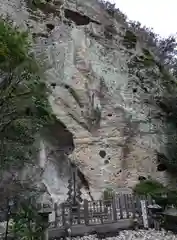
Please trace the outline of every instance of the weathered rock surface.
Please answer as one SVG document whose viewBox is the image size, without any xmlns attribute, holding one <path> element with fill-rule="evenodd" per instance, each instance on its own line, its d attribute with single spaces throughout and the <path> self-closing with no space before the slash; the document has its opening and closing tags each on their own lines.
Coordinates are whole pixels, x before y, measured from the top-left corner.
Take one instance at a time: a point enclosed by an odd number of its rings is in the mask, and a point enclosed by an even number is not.
<svg viewBox="0 0 177 240">
<path fill-rule="evenodd" d="M 18 0 L 9 1 L 1 0 L 1 8 L 0 12 L 4 14 L 9 13 L 12 19 L 24 29 L 30 29 L 35 40 L 35 49 L 37 57 L 46 63 L 46 75 L 52 90 L 50 101 L 54 112 L 72 134 L 75 147 L 69 156 L 87 177 L 91 187 L 93 196 L 98 199 L 102 191 L 107 187 L 119 188 L 132 187 L 138 182 L 138 176 L 150 177 L 167 184 L 172 180 L 165 171 L 157 171 L 156 151 L 161 151 L 161 147 L 165 141 L 163 129 L 163 121 L 152 117 L 160 111 L 154 101 L 155 97 L 161 95 L 161 73 L 155 64 L 147 68 L 139 67 L 138 62 L 134 63 L 134 59 L 142 59 L 144 45 L 135 39 L 133 44 L 127 45 L 126 37 L 128 33 L 123 24 L 110 17 L 96 0 L 80 0 L 74 1 L 70 0 L 60 1 L 52 1 L 49 8 L 43 6 L 32 11 L 29 3 Z M 61 167 L 61 163 L 68 157 L 65 152 L 54 157 L 54 162 L 46 155 L 49 161 L 43 175 L 43 181 L 55 198 L 66 197 L 66 185 L 69 175 Z M 62 142 L 64 138 L 60 136 L 59 142 Z"/>
</svg>

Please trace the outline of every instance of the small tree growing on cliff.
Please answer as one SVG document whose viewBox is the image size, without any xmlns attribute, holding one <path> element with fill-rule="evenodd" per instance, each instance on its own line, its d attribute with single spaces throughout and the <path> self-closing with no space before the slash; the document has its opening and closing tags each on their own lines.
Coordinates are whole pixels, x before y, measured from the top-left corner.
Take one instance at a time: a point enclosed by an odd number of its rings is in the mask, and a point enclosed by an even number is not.
<svg viewBox="0 0 177 240">
<path fill-rule="evenodd" d="M 20 194 L 27 189 L 31 191 L 29 187 L 30 182 L 26 183 L 18 181 L 18 173 L 26 163 L 30 164 L 34 164 L 38 155 L 39 143 L 38 139 L 40 131 L 48 124 L 52 124 L 56 119 L 52 113 L 48 101 L 48 91 L 44 77 L 41 73 L 41 69 L 36 61 L 31 49 L 32 44 L 29 40 L 29 35 L 27 32 L 23 32 L 12 24 L 9 20 L 0 18 L 0 89 L 0 165 L 1 169 L 0 174 L 1 180 L 0 189 L 5 189 L 6 191 L 1 193 L 1 201 L 5 201 L 6 199 Z"/>
</svg>

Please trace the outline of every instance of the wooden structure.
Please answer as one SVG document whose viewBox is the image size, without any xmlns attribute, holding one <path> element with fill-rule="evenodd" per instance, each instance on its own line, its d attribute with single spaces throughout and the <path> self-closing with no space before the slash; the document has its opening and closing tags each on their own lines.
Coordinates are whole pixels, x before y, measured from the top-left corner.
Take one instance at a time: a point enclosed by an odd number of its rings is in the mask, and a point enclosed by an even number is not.
<svg viewBox="0 0 177 240">
<path fill-rule="evenodd" d="M 150 197 L 141 197 L 130 194 L 118 194 L 109 200 L 103 200 L 91 201 L 85 200 L 81 203 L 76 203 L 74 204 L 68 201 L 64 203 L 59 205 L 55 204 L 52 207 L 47 204 L 38 204 L 37 207 L 39 212 L 46 220 L 46 225 L 47 223 L 48 217 L 51 212 L 55 214 L 55 218 L 53 222 L 49 222 L 49 226 L 44 235 L 44 239 L 54 239 L 60 237 L 66 236 L 66 229 L 70 231 L 72 236 L 104 232 L 115 232 L 121 229 L 137 228 L 147 228 L 151 227 L 160 228 L 156 221 L 153 220 L 151 212 L 147 206 L 152 205 L 153 201 Z"/>
<path fill-rule="evenodd" d="M 55 222 L 50 222 L 49 229 L 49 233 L 56 231 L 59 233 L 59 228 L 61 233 L 66 228 L 66 222 L 69 223 L 70 230 L 78 232 L 83 230 L 90 233 L 94 229 L 105 229 L 110 227 L 115 226 L 115 229 L 124 229 L 137 226 L 139 228 L 145 228 L 154 227 L 148 207 L 148 205 L 152 204 L 152 199 L 149 197 L 141 197 L 135 196 L 131 194 L 118 194 L 110 200 L 102 200 L 92 201 L 84 200 L 84 202 L 73 206 L 67 202 L 60 205 L 61 206 L 54 205 L 55 218 Z"/>
<path fill-rule="evenodd" d="M 122 194 L 117 196 L 111 200 L 103 201 L 104 200 L 90 201 L 84 200 L 83 204 L 78 204 L 74 206 L 69 205 L 68 203 L 64 203 L 59 206 L 58 207 L 56 203 L 54 206 L 55 216 L 55 222 L 50 223 L 50 228 L 53 228 L 65 226 L 65 221 L 69 219 L 71 225 L 87 225 L 104 224 L 116 222 L 123 219 L 137 219 L 140 225 L 147 226 L 147 218 L 143 215 L 148 215 L 147 211 L 147 207 L 151 200 L 146 198 L 142 199 L 138 197 L 134 196 L 130 194 Z"/>
</svg>

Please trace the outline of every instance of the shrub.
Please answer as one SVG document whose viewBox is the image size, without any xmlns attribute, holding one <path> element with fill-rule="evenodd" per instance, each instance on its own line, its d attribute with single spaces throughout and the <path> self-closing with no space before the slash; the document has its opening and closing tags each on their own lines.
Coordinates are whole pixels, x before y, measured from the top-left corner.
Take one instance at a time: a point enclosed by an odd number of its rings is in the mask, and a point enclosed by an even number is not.
<svg viewBox="0 0 177 240">
<path fill-rule="evenodd" d="M 12 23 L 9 21 L 2 19 L 0 19 L 0 68 L 9 72 L 16 66 L 24 61 L 29 57 L 28 52 L 30 47 L 30 43 L 28 37 L 28 33 L 26 32 L 21 32 L 17 27 L 13 27 Z"/>
<path fill-rule="evenodd" d="M 137 184 L 134 189 L 135 193 L 139 194 L 140 195 L 146 195 L 155 193 L 161 191 L 161 192 L 165 191 L 165 190 L 164 186 L 160 183 L 154 180 L 147 180 L 143 181 Z"/>
<path fill-rule="evenodd" d="M 143 195 L 148 196 L 148 195 L 152 196 L 153 199 L 157 201 L 156 202 L 164 207 L 167 205 L 173 205 L 177 206 L 177 192 L 176 190 L 172 190 L 167 187 L 165 187 L 160 183 L 158 181 L 152 180 L 146 180 L 137 184 L 134 189 L 135 194 L 139 195 Z"/>
<path fill-rule="evenodd" d="M 116 4 L 113 4 L 108 1 L 103 0 L 99 0 L 100 5 L 101 5 L 108 14 L 112 17 L 114 17 L 117 21 L 125 23 L 127 18 L 127 16 L 121 12 L 117 7 L 116 9 Z"/>
</svg>

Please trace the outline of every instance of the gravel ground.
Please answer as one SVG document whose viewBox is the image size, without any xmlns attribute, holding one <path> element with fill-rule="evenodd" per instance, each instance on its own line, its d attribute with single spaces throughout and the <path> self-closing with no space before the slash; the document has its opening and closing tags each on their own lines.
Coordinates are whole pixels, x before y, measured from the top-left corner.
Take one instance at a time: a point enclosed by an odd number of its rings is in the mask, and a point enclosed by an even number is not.
<svg viewBox="0 0 177 240">
<path fill-rule="evenodd" d="M 77 237 L 71 239 L 73 240 L 98 240 L 102 239 L 107 240 L 177 240 L 177 235 L 174 234 L 170 232 L 163 231 L 158 231 L 151 229 L 149 230 L 129 231 L 121 231 L 118 236 L 115 237 L 99 238 L 95 235 L 91 235 L 82 237 Z"/>
</svg>

